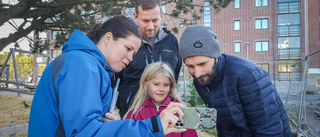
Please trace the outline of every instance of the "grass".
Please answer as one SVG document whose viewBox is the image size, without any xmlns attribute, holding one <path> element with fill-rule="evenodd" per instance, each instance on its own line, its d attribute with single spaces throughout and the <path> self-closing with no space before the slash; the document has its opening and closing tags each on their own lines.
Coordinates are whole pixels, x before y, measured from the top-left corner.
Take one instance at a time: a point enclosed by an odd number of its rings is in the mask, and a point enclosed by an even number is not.
<svg viewBox="0 0 320 137">
<path fill-rule="evenodd" d="M 200 131 L 206 132 L 210 134 L 214 134 L 212 135 L 217 136 L 217 129 L 216 128 L 213 130 L 202 130 Z"/>
<path fill-rule="evenodd" d="M 25 104 L 31 105 L 32 101 L 31 99 L 20 98 L 12 96 L 2 95 L 0 94 L 0 118 L 0 129 L 4 128 L 9 127 L 10 123 L 16 123 L 16 125 L 20 125 L 25 124 L 29 122 L 29 119 L 30 107 L 28 107 L 26 108 L 23 103 L 24 100 L 27 103 Z M 27 137 L 27 133 L 29 132 L 25 131 L 27 132 L 18 133 L 17 136 L 22 137 Z M 7 136 L 3 136 L 5 137 L 9 137 L 9 135 Z"/>
</svg>

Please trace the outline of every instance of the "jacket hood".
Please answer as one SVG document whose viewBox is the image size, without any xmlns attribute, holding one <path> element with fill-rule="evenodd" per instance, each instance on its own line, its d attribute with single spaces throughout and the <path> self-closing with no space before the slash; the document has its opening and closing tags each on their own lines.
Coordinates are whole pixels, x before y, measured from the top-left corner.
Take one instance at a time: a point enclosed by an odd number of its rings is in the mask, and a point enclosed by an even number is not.
<svg viewBox="0 0 320 137">
<path fill-rule="evenodd" d="M 103 65 L 105 69 L 110 70 L 111 70 L 113 76 L 113 71 L 111 67 L 106 63 L 106 59 L 105 57 L 93 41 L 84 34 L 84 33 L 77 29 L 75 29 L 72 34 L 69 40 L 63 46 L 62 53 L 68 52 L 74 50 L 80 50 L 87 53 L 92 55 L 93 56 Z M 109 70 L 108 72 L 110 72 Z"/>
<path fill-rule="evenodd" d="M 172 32 L 166 29 L 168 28 L 164 27 L 159 27 L 159 30 L 157 36 L 156 34 L 156 38 L 154 42 L 155 43 L 156 43 L 162 40 L 167 36 L 168 36 L 169 32 L 170 33 Z M 148 43 L 146 44 L 152 45 L 145 40 L 143 38 L 142 41 L 144 43 Z"/>
</svg>

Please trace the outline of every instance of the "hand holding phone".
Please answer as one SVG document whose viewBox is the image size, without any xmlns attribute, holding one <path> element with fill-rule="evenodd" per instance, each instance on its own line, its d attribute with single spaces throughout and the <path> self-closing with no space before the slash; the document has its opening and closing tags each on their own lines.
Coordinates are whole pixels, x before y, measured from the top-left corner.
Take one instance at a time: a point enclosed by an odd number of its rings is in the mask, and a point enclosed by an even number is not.
<svg viewBox="0 0 320 137">
<path fill-rule="evenodd" d="M 216 121 L 217 113 L 216 109 L 212 108 L 205 108 L 187 107 L 180 107 L 180 109 L 184 114 L 184 115 L 181 121 L 178 121 L 175 126 L 175 128 L 188 129 L 204 129 L 213 130 L 216 126 Z"/>
</svg>

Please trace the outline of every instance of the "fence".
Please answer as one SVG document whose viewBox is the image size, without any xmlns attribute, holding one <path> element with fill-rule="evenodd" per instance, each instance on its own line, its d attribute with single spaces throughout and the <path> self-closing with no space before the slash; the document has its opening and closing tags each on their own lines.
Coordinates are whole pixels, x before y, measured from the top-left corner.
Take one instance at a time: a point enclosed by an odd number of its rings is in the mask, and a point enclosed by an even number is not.
<svg viewBox="0 0 320 137">
<path fill-rule="evenodd" d="M 16 126 L 16 123 L 11 123 L 8 128 L 4 128 L 0 129 L 0 136 L 10 135 L 10 137 L 15 137 L 17 133 L 19 133 L 23 132 L 28 131 L 28 123 L 26 124 Z"/>
<path fill-rule="evenodd" d="M 317 92 L 317 88 L 315 87 L 310 90 L 313 85 L 316 86 L 317 77 L 320 77 L 320 73 L 318 74 L 309 74 L 310 58 L 315 54 L 320 54 L 320 49 L 308 55 L 302 60 L 294 64 L 293 70 L 291 74 L 291 80 L 290 78 L 287 94 L 285 98 L 285 106 L 288 113 L 289 118 L 296 126 L 296 132 L 302 134 L 307 137 L 308 136 L 315 137 L 320 135 L 320 116 L 318 119 L 318 114 L 314 111 L 320 111 L 320 96 Z M 297 66 L 303 66 L 302 71 L 302 80 L 297 80 L 297 77 L 301 75 L 301 73 L 296 72 Z"/>
</svg>

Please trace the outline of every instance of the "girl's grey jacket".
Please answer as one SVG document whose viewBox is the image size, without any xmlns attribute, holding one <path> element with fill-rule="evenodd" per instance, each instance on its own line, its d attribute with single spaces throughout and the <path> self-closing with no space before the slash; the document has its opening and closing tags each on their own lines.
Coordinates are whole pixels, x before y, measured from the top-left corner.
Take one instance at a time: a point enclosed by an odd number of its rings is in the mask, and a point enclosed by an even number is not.
<svg viewBox="0 0 320 137">
<path fill-rule="evenodd" d="M 252 136 L 261 137 L 286 137 L 291 136 L 291 133 L 286 111 L 285 110 L 282 102 L 275 88 L 272 83 L 268 73 L 256 65 L 245 59 L 239 57 L 223 54 L 218 58 L 218 66 L 211 82 L 211 83 L 206 86 L 201 86 L 194 80 L 194 84 L 198 92 L 208 107 L 217 109 L 217 128 L 219 137 L 254 137 Z"/>
</svg>

